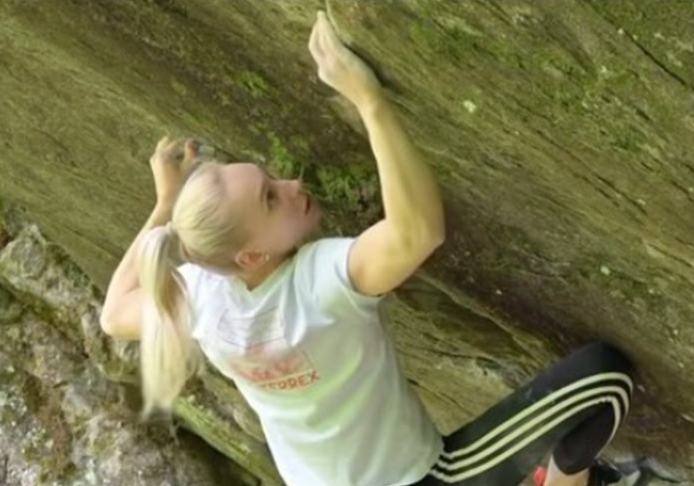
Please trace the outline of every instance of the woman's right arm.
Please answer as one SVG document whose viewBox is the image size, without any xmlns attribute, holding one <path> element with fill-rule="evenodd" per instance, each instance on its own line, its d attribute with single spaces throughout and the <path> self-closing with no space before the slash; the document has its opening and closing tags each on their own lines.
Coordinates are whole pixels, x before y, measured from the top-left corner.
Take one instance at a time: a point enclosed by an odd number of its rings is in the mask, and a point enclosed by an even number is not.
<svg viewBox="0 0 694 486">
<path fill-rule="evenodd" d="M 138 272 L 136 259 L 139 246 L 144 234 L 152 228 L 166 224 L 171 219 L 171 208 L 169 203 L 158 204 L 155 207 L 149 218 L 125 254 L 113 275 L 109 285 L 100 318 L 100 323 L 103 330 L 112 337 L 133 340 L 138 340 L 140 336 L 140 317 L 142 309 L 142 294 L 139 284 Z"/>
<path fill-rule="evenodd" d="M 192 139 L 186 140 L 185 144 L 165 136 L 158 143 L 149 161 L 155 183 L 156 205 L 151 215 L 129 248 L 115 271 L 108 288 L 100 320 L 101 327 L 108 334 L 117 338 L 135 340 L 139 339 L 141 327 L 140 317 L 143 306 L 143 298 L 139 283 L 137 263 L 137 254 L 144 235 L 154 227 L 162 226 L 171 220 L 173 207 L 176 198 L 193 167 L 198 144 Z"/>
</svg>

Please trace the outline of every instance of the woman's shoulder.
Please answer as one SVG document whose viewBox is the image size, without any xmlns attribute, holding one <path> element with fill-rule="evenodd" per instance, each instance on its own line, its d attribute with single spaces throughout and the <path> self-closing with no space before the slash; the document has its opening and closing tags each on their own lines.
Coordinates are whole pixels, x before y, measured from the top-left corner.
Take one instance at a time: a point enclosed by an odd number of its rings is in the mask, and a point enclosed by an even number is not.
<svg viewBox="0 0 694 486">
<path fill-rule="evenodd" d="M 297 259 L 295 275 L 298 286 L 304 292 L 308 292 L 315 303 L 328 312 L 336 314 L 353 312 L 357 310 L 368 312 L 373 312 L 381 298 L 362 295 L 354 287 L 349 276 L 348 265 L 349 250 L 356 238 L 350 237 L 326 237 L 306 244 L 300 249 Z"/>
<path fill-rule="evenodd" d="M 212 272 L 198 265 L 190 263 L 184 263 L 176 268 L 178 272 L 182 277 L 188 293 L 194 296 L 199 293 L 201 289 L 205 289 L 205 291 L 209 291 L 212 286 L 220 284 L 223 280 L 223 277 Z"/>
<path fill-rule="evenodd" d="M 333 236 L 328 237 L 323 237 L 304 243 L 299 249 L 296 255 L 297 260 L 318 255 L 319 256 L 324 256 L 324 255 L 344 252 L 351 244 L 354 241 L 355 237 Z"/>
</svg>

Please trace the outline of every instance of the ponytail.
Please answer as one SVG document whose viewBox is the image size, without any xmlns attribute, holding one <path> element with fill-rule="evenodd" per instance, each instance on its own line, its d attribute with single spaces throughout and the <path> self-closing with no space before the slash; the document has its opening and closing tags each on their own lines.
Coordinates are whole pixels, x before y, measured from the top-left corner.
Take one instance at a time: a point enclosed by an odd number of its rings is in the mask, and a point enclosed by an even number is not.
<svg viewBox="0 0 694 486">
<path fill-rule="evenodd" d="M 200 351 L 191 334 L 191 324 L 192 314 L 183 277 L 176 268 L 174 260 L 178 260 L 177 247 L 177 238 L 168 226 L 152 228 L 144 237 L 139 248 L 138 259 L 139 281 L 144 297 L 142 316 L 141 344 L 140 351 L 142 387 L 144 403 L 143 416 L 147 417 L 155 409 L 169 411 L 172 407 L 174 399 L 179 395 L 186 381 L 200 368 L 201 360 Z"/>
</svg>

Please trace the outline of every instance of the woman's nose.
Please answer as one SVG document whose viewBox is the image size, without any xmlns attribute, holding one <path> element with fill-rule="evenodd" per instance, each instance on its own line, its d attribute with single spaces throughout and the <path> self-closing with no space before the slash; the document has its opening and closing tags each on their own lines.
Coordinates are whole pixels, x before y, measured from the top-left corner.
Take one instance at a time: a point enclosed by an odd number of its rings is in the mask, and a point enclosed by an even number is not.
<svg viewBox="0 0 694 486">
<path fill-rule="evenodd" d="M 289 185 L 292 195 L 296 196 L 302 193 L 303 191 L 303 187 L 302 182 L 298 179 L 294 179 L 289 181 Z"/>
</svg>

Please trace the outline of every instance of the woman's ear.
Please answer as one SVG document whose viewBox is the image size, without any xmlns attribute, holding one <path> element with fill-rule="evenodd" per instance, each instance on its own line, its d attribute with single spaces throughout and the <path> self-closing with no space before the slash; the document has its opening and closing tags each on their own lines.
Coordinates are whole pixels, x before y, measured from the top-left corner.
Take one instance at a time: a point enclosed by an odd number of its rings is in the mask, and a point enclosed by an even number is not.
<svg viewBox="0 0 694 486">
<path fill-rule="evenodd" d="M 237 265 L 243 270 L 252 270 L 264 264 L 268 259 L 267 254 L 256 250 L 240 250 L 236 255 L 234 260 Z"/>
</svg>

